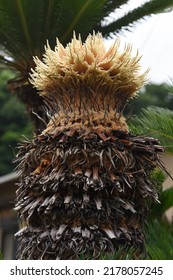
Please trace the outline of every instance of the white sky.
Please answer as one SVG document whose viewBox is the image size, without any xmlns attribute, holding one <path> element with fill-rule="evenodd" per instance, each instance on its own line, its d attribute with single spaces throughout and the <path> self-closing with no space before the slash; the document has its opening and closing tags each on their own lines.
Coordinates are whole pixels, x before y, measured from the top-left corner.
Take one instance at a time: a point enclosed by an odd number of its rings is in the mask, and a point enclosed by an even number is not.
<svg viewBox="0 0 173 280">
<path fill-rule="evenodd" d="M 135 24 L 131 31 L 125 31 L 120 35 L 121 39 L 123 36 L 123 41 L 131 43 L 139 52 L 143 56 L 141 63 L 144 70 L 149 67 L 151 69 L 149 73 L 149 81 L 157 83 L 170 82 L 170 79 L 173 79 L 173 11 L 169 12 L 151 16 Z M 127 10 L 129 10 L 129 7 L 132 8 L 139 5 L 142 2 L 147 2 L 143 0 L 131 0 Z M 126 6 L 124 6 L 124 11 L 120 11 L 120 13 L 126 11 Z M 108 42 L 111 43 L 112 39 Z"/>
</svg>

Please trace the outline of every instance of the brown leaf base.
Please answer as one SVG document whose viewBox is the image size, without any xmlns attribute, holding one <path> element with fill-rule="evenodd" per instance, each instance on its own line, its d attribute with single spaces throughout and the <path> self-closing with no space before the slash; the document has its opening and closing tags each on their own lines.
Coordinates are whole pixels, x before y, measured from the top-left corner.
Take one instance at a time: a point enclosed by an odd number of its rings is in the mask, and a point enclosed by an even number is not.
<svg viewBox="0 0 173 280">
<path fill-rule="evenodd" d="M 22 222 L 27 225 L 16 234 L 19 242 L 19 259 L 77 259 L 81 256 L 85 259 L 91 258 L 97 259 L 104 253 L 113 253 L 121 246 L 133 246 L 139 254 L 145 252 L 143 228 L 147 212 L 147 203 L 150 198 L 157 201 L 158 197 L 150 178 L 151 171 L 159 164 L 158 152 L 164 151 L 156 139 L 145 137 L 136 137 L 121 131 L 113 131 L 108 135 L 98 132 L 87 134 L 81 131 L 69 131 L 64 133 L 60 132 L 56 135 L 40 135 L 32 141 L 25 141 L 20 145 L 18 154 L 19 168 L 21 172 L 21 181 L 17 192 L 16 207 Z"/>
</svg>

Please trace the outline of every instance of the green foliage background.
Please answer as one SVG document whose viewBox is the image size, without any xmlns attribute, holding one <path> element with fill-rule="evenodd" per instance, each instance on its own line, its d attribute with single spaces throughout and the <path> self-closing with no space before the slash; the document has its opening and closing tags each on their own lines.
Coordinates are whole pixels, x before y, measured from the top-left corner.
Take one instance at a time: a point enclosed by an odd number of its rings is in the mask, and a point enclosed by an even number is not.
<svg viewBox="0 0 173 280">
<path fill-rule="evenodd" d="M 155 106 L 168 109 L 173 110 L 173 95 L 171 91 L 170 90 L 170 86 L 166 83 L 162 83 L 160 84 L 148 84 L 143 87 L 140 92 L 138 97 L 130 101 L 126 109 L 126 111 L 134 115 L 139 115 L 143 109 L 147 108 L 149 106 Z"/>
<path fill-rule="evenodd" d="M 13 77 L 13 73 L 7 70 L 5 70 L 0 72 L 0 176 L 8 173 L 14 171 L 14 165 L 12 162 L 17 144 L 17 142 L 22 138 L 22 134 L 29 137 L 31 135 L 32 127 L 31 123 L 29 120 L 24 107 L 17 99 L 16 95 L 9 93 L 7 86 L 7 80 Z"/>
</svg>

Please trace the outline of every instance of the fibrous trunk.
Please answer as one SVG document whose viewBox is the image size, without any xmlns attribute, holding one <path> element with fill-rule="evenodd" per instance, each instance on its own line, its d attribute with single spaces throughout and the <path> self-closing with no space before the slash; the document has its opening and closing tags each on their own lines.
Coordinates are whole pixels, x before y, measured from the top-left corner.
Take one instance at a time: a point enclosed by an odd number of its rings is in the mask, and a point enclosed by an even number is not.
<svg viewBox="0 0 173 280">
<path fill-rule="evenodd" d="M 136 91 L 144 81 L 144 75 L 138 73 L 138 56 L 130 58 L 130 47 L 126 47 L 123 53 L 118 51 L 119 42 L 106 52 L 103 46 L 101 35 L 88 36 L 85 44 L 75 38 L 65 49 L 58 41 L 55 53 L 48 48 L 43 63 L 36 59 L 37 69 L 32 75 L 32 81 L 46 101 L 47 108 L 49 108 L 50 121 L 45 130 L 31 141 L 27 140 L 20 145 L 17 158 L 21 175 L 21 181 L 17 192 L 16 209 L 25 226 L 16 234 L 19 241 L 19 259 L 57 259 L 98 258 L 107 253 L 113 253 L 123 246 L 136 248 L 136 257 L 145 252 L 143 228 L 148 208 L 147 204 L 150 199 L 157 201 L 158 197 L 150 178 L 153 170 L 159 163 L 158 153 L 164 150 L 154 138 L 131 135 L 122 112 L 127 99 L 134 96 Z"/>
</svg>

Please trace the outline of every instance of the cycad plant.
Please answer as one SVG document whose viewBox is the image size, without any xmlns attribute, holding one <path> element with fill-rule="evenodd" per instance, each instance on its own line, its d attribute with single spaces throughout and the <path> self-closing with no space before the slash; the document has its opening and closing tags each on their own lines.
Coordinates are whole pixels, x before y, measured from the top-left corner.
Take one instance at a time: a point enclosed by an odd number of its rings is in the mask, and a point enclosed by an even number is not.
<svg viewBox="0 0 173 280">
<path fill-rule="evenodd" d="M 36 69 L 31 73 L 31 81 L 45 101 L 47 114 L 50 120 L 45 130 L 31 141 L 27 140 L 20 144 L 17 158 L 21 175 L 21 179 L 17 193 L 16 209 L 19 214 L 23 227 L 16 235 L 19 242 L 19 259 L 76 259 L 80 257 L 86 258 L 98 258 L 102 255 L 117 252 L 121 247 L 135 248 L 135 259 L 145 253 L 143 229 L 148 207 L 148 199 L 157 201 L 158 197 L 151 179 L 152 170 L 160 164 L 159 155 L 163 150 L 156 139 L 149 137 L 135 136 L 130 134 L 123 110 L 127 100 L 135 96 L 138 90 L 146 80 L 146 71 L 143 75 L 140 71 L 139 55 L 132 56 L 130 46 L 126 45 L 124 49 L 120 48 L 120 39 L 116 40 L 113 46 L 106 50 L 100 33 L 89 35 L 84 43 L 74 36 L 71 42 L 64 48 L 58 40 L 54 51 L 47 46 L 43 61 L 35 58 Z"/>
</svg>

